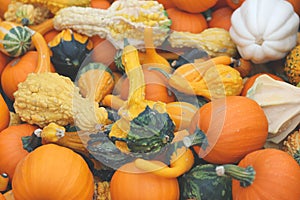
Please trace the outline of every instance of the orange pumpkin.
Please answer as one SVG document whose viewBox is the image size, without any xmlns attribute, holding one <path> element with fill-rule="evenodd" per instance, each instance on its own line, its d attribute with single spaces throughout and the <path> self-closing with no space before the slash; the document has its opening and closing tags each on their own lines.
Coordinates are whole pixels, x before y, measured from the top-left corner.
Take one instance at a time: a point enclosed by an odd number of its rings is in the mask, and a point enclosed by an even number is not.
<svg viewBox="0 0 300 200">
<path fill-rule="evenodd" d="M 207 0 L 203 1 L 197 0 L 171 0 L 173 3 L 177 8 L 187 12 L 194 13 L 198 13 L 203 12 L 211 8 L 216 4 L 218 0 Z"/>
<path fill-rule="evenodd" d="M 106 9 L 110 7 L 111 3 L 109 1 L 105 0 L 91 0 L 90 2 L 90 6 L 93 8 Z"/>
<path fill-rule="evenodd" d="M 244 180 L 251 177 L 251 175 L 237 171 L 235 173 L 243 176 L 242 181 L 240 181 L 233 179 L 232 185 L 232 189 L 233 199 L 252 200 L 256 199 L 263 200 L 296 200 L 300 199 L 300 168 L 297 162 L 287 153 L 277 149 L 273 149 L 269 148 L 269 149 L 258 150 L 247 155 L 239 162 L 238 166 L 243 168 L 250 167 L 254 169 L 255 173 L 256 174 L 252 175 L 254 179 L 252 183 L 243 186 L 245 182 Z"/>
<path fill-rule="evenodd" d="M 216 10 L 220 8 L 228 6 L 226 0 L 218 0 L 216 4 L 212 7 L 212 10 Z"/>
<path fill-rule="evenodd" d="M 16 200 L 28 200 L 26 199 L 35 200 L 43 199 L 62 200 L 70 199 L 87 200 L 92 200 L 94 191 L 94 183 L 93 176 L 85 160 L 78 154 L 68 148 L 53 144 L 46 144 L 37 148 L 26 156 L 17 166 L 15 172 L 12 182 L 12 189 L 15 199 Z"/>
<path fill-rule="evenodd" d="M 54 39 L 54 37 L 60 33 L 61 32 L 55 29 L 53 29 L 49 31 L 44 34 L 43 36 L 46 42 L 47 43 L 48 43 Z"/>
<path fill-rule="evenodd" d="M 170 27 L 171 30 L 176 31 L 184 32 L 199 33 L 201 32 L 208 27 L 207 22 L 204 16 L 200 13 L 189 13 L 185 11 L 180 10 L 177 8 L 170 8 L 166 10 L 167 13 L 169 18 L 171 19 L 172 23 Z"/>
<path fill-rule="evenodd" d="M 112 200 L 147 200 L 156 200 L 160 199 L 167 200 L 179 200 L 179 186 L 178 182 L 176 178 L 166 178 L 162 176 L 155 175 L 152 173 L 147 173 L 137 168 L 133 162 L 131 162 L 122 166 L 116 171 L 112 177 L 110 184 L 110 191 Z"/>
<path fill-rule="evenodd" d="M 1 52 L 0 53 L 0 78 L 1 76 L 1 75 L 5 67 L 10 60 L 11 60 L 10 57 Z"/>
<path fill-rule="evenodd" d="M 0 132 L 0 147 L 1 145 L 0 152 L 0 173 L 7 173 L 10 179 L 12 179 L 13 178 L 16 166 L 20 160 L 24 158 L 28 153 L 23 147 L 23 144 L 21 138 L 25 136 L 30 136 L 34 131 L 37 127 L 32 125 L 26 124 L 19 124 L 21 125 L 16 125 L 7 127 L 7 128 Z"/>
<path fill-rule="evenodd" d="M 163 5 L 165 9 L 171 8 L 175 7 L 174 2 L 173 4 L 172 0 L 155 0 L 158 2 Z"/>
<path fill-rule="evenodd" d="M 143 70 L 146 87 L 145 92 L 146 93 L 145 97 L 147 100 L 156 101 L 161 101 L 167 103 L 176 101 L 175 100 L 175 96 L 173 92 L 168 89 L 167 83 L 167 79 L 159 72 L 152 70 L 151 70 L 144 68 Z M 117 84 L 123 89 L 119 90 L 120 92 L 120 97 L 124 100 L 128 99 L 129 85 L 129 81 L 127 77 L 123 80 L 121 85 Z"/>
<path fill-rule="evenodd" d="M 243 87 L 241 94 L 241 96 L 246 96 L 248 90 L 251 88 L 255 81 L 257 77 L 263 74 L 265 74 L 276 80 L 285 81 L 282 78 L 274 74 L 263 72 L 262 72 L 251 76 L 247 79 L 246 80 Z"/>
<path fill-rule="evenodd" d="M 193 133 L 198 129 L 202 130 L 207 138 L 208 146 L 205 150 L 199 146 L 194 146 L 195 151 L 197 152 L 199 156 L 208 162 L 217 164 L 232 163 L 238 162 L 247 154 L 251 152 L 262 148 L 268 136 L 268 122 L 263 110 L 254 100 L 241 96 L 229 96 L 219 99 L 213 100 L 203 105 L 194 116 L 191 122 L 191 125 L 188 132 Z"/>
<path fill-rule="evenodd" d="M 229 30 L 231 26 L 231 16 L 233 12 L 233 9 L 228 6 L 226 6 L 213 11 L 211 15 L 211 19 L 208 23 L 208 27 L 211 28 L 223 28 L 228 31 L 230 31 Z"/>
<path fill-rule="evenodd" d="M 0 194 L 0 200 L 6 200 L 6 199 L 2 194 L 1 192 Z"/>
<path fill-rule="evenodd" d="M 0 9 L 0 17 L 4 19 L 4 13 L 7 11 L 8 7 L 9 3 L 10 5 L 11 0 L 0 0 L 0 6 L 1 4 Z"/>
<path fill-rule="evenodd" d="M 28 74 L 34 72 L 37 66 L 38 62 L 38 52 L 36 51 L 27 51 L 23 56 L 15 58 L 8 63 L 4 69 L 1 76 L 1 82 L 3 90 L 10 100 L 14 100 L 14 98 L 13 93 L 18 89 L 17 85 L 21 82 L 25 81 L 27 77 Z"/>
<path fill-rule="evenodd" d="M 100 37 L 96 35 L 91 37 L 91 40 L 93 43 L 94 48 L 93 49 L 91 53 L 91 58 L 93 62 L 98 62 L 102 63 L 107 66 L 113 71 L 117 71 L 117 68 L 114 61 L 114 57 L 117 51 L 116 47 L 109 41 Z"/>
<path fill-rule="evenodd" d="M 10 120 L 10 116 L 9 109 L 6 103 L 1 94 L 0 95 L 0 120 L 1 118 L 0 123 L 0 131 L 1 131 L 6 128 L 8 127 Z"/>
</svg>

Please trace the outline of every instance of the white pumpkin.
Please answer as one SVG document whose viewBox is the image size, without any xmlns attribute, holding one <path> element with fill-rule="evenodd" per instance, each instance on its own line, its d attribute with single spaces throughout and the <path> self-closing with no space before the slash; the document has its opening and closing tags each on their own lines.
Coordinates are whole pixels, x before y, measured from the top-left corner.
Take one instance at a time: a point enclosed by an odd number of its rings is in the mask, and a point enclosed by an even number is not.
<svg viewBox="0 0 300 200">
<path fill-rule="evenodd" d="M 231 23 L 232 25 L 229 31 L 232 39 L 237 46 L 237 48 L 242 58 L 249 60 L 256 64 L 265 63 L 269 61 L 278 60 L 286 56 L 289 51 L 297 44 L 297 34 L 299 26 L 299 16 L 295 13 L 292 5 L 288 1 L 282 0 L 246 0 L 239 8 L 234 11 L 231 17 Z"/>
</svg>

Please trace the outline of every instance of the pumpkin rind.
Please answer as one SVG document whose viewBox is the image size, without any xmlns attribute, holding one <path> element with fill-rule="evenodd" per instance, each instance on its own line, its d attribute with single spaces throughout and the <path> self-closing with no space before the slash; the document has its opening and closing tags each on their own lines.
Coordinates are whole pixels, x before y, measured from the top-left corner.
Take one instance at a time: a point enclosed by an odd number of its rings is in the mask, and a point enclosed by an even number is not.
<svg viewBox="0 0 300 200">
<path fill-rule="evenodd" d="M 10 118 L 9 109 L 6 103 L 1 94 L 0 95 L 0 120 L 1 118 L 0 123 L 0 131 L 1 131 L 6 128 L 9 124 Z"/>
<path fill-rule="evenodd" d="M 32 200 L 45 199 L 53 199 L 57 200 L 72 199 L 77 199 L 92 200 L 94 189 L 94 183 L 93 176 L 87 164 L 80 155 L 67 148 L 52 144 L 46 144 L 39 147 L 27 155 L 18 165 L 15 172 L 15 175 L 12 181 L 12 189 L 16 200 L 23 200 L 28 199 Z"/>
<path fill-rule="evenodd" d="M 31 33 L 29 29 L 20 25 L 11 22 L 5 21 L 4 21 L 0 23 L 0 39 L 1 41 L 0 46 L 0 50 L 5 54 L 12 57 L 17 57 L 24 54 L 24 53 L 28 51 L 31 45 Z"/>
</svg>

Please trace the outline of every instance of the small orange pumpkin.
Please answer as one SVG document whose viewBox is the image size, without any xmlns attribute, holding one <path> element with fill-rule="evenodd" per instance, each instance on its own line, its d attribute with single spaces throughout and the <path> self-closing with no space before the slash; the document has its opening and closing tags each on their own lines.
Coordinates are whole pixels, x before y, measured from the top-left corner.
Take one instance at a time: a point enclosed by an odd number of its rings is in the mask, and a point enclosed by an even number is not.
<svg viewBox="0 0 300 200">
<path fill-rule="evenodd" d="M 6 128 L 8 127 L 10 120 L 10 115 L 8 107 L 6 103 L 1 94 L 0 95 L 0 120 L 1 118 L 0 123 L 0 131 L 1 131 Z"/>
<path fill-rule="evenodd" d="M 114 174 L 111 180 L 110 185 L 111 200 L 142 200 L 156 200 L 160 199 L 167 200 L 179 200 L 179 186 L 178 182 L 176 178 L 166 178 L 162 176 L 155 175 L 149 172 L 147 173 L 144 171 L 139 169 L 135 166 L 134 162 L 130 162 L 120 167 Z"/>
<path fill-rule="evenodd" d="M 208 27 L 207 22 L 204 16 L 200 13 L 189 13 L 185 11 L 183 11 L 177 8 L 173 7 L 166 10 L 167 13 L 172 22 L 170 29 L 174 31 L 184 32 L 199 33 L 201 32 Z"/>
<path fill-rule="evenodd" d="M 28 154 L 16 167 L 15 174 L 12 180 L 12 189 L 15 199 L 16 200 L 24 200 L 28 199 L 33 200 L 45 199 L 62 200 L 70 199 L 87 200 L 93 200 L 94 184 L 93 176 L 85 160 L 78 154 L 68 148 L 53 144 L 44 144 Z"/>
<path fill-rule="evenodd" d="M 20 160 L 24 158 L 28 153 L 23 147 L 23 144 L 21 138 L 25 136 L 30 136 L 34 131 L 37 127 L 32 125 L 26 124 L 19 124 L 21 125 L 16 125 L 7 127 L 7 128 L 0 132 L 0 147 L 1 145 L 0 152 L 0 173 L 7 173 L 10 179 L 12 179 L 13 178 L 16 166 Z"/>
<path fill-rule="evenodd" d="M 12 60 L 6 65 L 2 73 L 1 78 L 1 82 L 3 90 L 10 100 L 14 100 L 14 98 L 13 93 L 18 89 L 17 85 L 21 82 L 25 81 L 27 77 L 28 74 L 34 72 L 37 67 L 38 63 L 38 52 L 36 51 L 28 51 L 23 55 Z M 52 68 L 52 72 L 53 71 L 55 70 L 51 64 Z"/>
<path fill-rule="evenodd" d="M 90 3 L 90 5 L 92 8 L 105 9 L 109 8 L 111 4 L 109 1 L 105 0 L 91 0 Z"/>
<path fill-rule="evenodd" d="M 187 12 L 194 13 L 198 13 L 203 12 L 211 8 L 216 4 L 218 0 L 202 0 L 204 1 L 196 0 L 171 0 L 173 3 L 177 8 Z"/>
<path fill-rule="evenodd" d="M 226 6 L 213 11 L 211 15 L 211 19 L 208 23 L 208 27 L 211 28 L 223 28 L 228 31 L 230 31 L 229 30 L 231 26 L 231 16 L 233 12 L 233 9 L 228 6 Z"/>
<path fill-rule="evenodd" d="M 208 147 L 204 149 L 198 146 L 193 146 L 199 156 L 208 162 L 218 164 L 231 163 L 235 163 L 241 160 L 246 155 L 251 152 L 262 148 L 266 141 L 268 134 L 268 120 L 263 110 L 254 100 L 241 96 L 226 96 L 228 97 L 213 100 L 203 105 L 194 116 L 189 127 L 189 132 L 194 133 L 198 129 L 202 130 L 207 137 Z"/>
</svg>

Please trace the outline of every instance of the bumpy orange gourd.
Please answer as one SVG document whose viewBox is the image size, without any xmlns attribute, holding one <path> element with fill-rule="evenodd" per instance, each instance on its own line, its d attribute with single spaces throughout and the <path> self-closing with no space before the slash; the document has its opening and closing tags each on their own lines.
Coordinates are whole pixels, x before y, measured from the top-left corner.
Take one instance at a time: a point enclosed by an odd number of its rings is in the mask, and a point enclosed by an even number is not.
<svg viewBox="0 0 300 200">
<path fill-rule="evenodd" d="M 111 198 L 113 200 L 142 200 L 140 199 L 147 200 L 161 199 L 166 200 L 179 200 L 179 186 L 178 182 L 176 178 L 167 178 L 160 176 L 158 176 L 148 172 L 148 173 L 137 168 L 133 162 L 130 162 L 120 167 L 114 174 L 111 180 L 110 186 Z"/>
<path fill-rule="evenodd" d="M 168 16 L 172 21 L 172 23 L 170 27 L 171 30 L 176 31 L 183 32 L 200 33 L 205 29 L 208 27 L 207 22 L 204 16 L 200 13 L 189 13 L 185 11 L 179 9 L 175 7 L 166 10 Z"/>
<path fill-rule="evenodd" d="M 227 97 L 215 100 L 212 101 L 203 105 L 193 117 L 189 131 L 190 133 L 194 133 L 197 128 L 201 130 L 206 134 L 208 142 L 208 146 L 205 150 L 197 145 L 193 148 L 197 151 L 198 155 L 208 162 L 217 164 L 232 163 L 238 162 L 247 154 L 255 150 L 261 149 L 265 143 L 268 135 L 268 122 L 263 110 L 254 100 L 241 96 L 227 96 Z"/>
<path fill-rule="evenodd" d="M 19 124 L 21 125 L 10 126 L 2 131 L 0 134 L 0 147 L 1 145 L 0 152 L 0 173 L 4 172 L 8 174 L 10 179 L 12 179 L 13 178 L 16 166 L 20 160 L 24 158 L 28 153 L 23 147 L 22 141 L 21 138 L 25 136 L 30 136 L 37 127 L 32 125 L 26 124 Z"/>
<path fill-rule="evenodd" d="M 94 185 L 93 176 L 87 164 L 81 156 L 70 149 L 53 144 L 46 144 L 37 148 L 26 156 L 18 165 L 15 171 L 15 174 L 12 181 L 12 189 L 15 199 L 16 200 L 37 200 L 41 199 L 58 200 L 63 200 L 67 199 L 74 200 L 93 200 Z"/>
<path fill-rule="evenodd" d="M 192 13 L 198 13 L 203 12 L 214 6 L 217 2 L 217 0 L 207 0 L 203 1 L 195 0 L 171 0 L 175 6 L 179 9 Z"/>
</svg>

